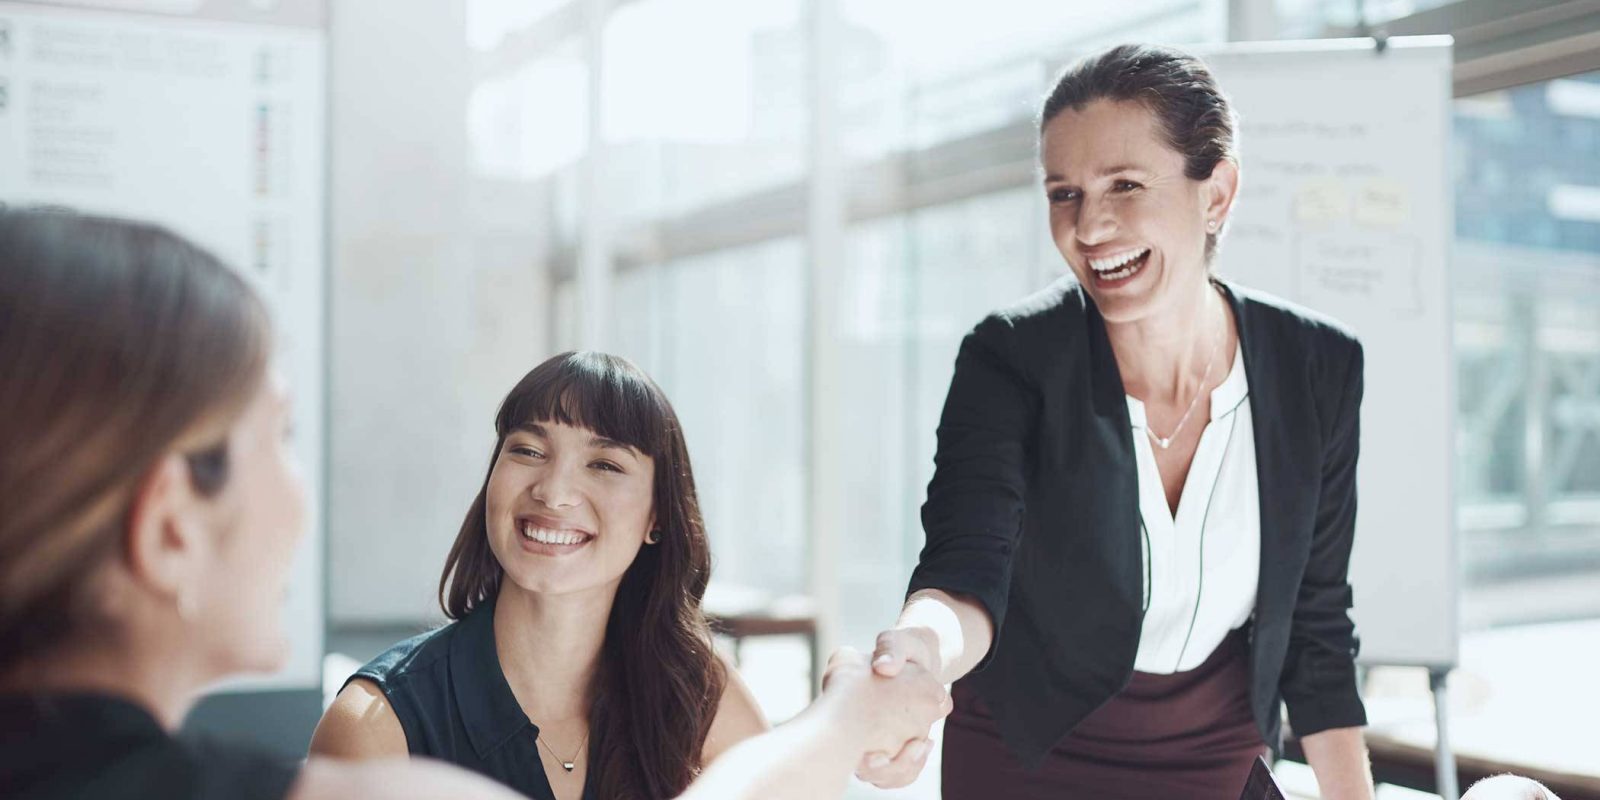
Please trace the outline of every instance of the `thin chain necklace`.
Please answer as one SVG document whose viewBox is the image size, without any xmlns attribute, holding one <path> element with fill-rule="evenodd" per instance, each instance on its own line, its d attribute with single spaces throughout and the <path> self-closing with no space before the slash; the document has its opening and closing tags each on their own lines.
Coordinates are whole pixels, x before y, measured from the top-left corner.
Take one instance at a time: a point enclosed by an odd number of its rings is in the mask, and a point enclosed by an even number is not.
<svg viewBox="0 0 1600 800">
<path fill-rule="evenodd" d="M 577 757 L 582 751 L 587 742 L 588 734 L 586 733 L 582 741 L 571 759 L 563 759 L 553 750 L 542 734 L 535 738 L 546 750 L 554 758 L 558 761 L 566 772 L 570 774 L 575 770 Z"/>
<path fill-rule="evenodd" d="M 1189 405 L 1170 435 L 1166 437 L 1160 437 L 1154 432 L 1147 418 L 1145 429 L 1152 442 L 1166 451 L 1181 432 L 1184 426 L 1197 406 L 1198 401 L 1204 392 L 1217 354 L 1220 349 L 1221 334 L 1214 336 L 1214 344 L 1199 386 Z"/>
</svg>

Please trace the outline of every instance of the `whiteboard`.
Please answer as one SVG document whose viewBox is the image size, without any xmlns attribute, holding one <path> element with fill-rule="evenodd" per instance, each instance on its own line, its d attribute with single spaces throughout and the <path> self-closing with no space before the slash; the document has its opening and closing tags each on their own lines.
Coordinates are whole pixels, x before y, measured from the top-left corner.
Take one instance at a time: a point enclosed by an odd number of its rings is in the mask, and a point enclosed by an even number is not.
<svg viewBox="0 0 1600 800">
<path fill-rule="evenodd" d="M 1459 569 L 1455 546 L 1454 449 L 1455 400 L 1448 259 L 1454 228 L 1448 157 L 1451 135 L 1451 41 L 1449 37 L 1392 37 L 1380 53 L 1368 39 L 1242 45 L 1197 53 L 1209 63 L 1240 117 L 1241 192 L 1219 252 L 1218 273 L 1330 315 L 1352 327 L 1365 346 L 1365 382 L 1358 481 L 1358 519 L 1351 573 L 1362 663 L 1448 667 L 1457 663 Z"/>
<path fill-rule="evenodd" d="M 324 613 L 322 468 L 324 447 L 324 130 L 325 40 L 321 25 L 290 27 L 0 2 L 0 202 L 10 205 L 44 203 L 159 222 L 200 243 L 245 274 L 266 298 L 278 330 L 277 364 L 294 392 L 296 447 L 308 491 L 310 528 L 294 563 L 283 623 L 293 651 L 283 672 L 234 684 L 258 688 L 320 687 Z"/>
</svg>

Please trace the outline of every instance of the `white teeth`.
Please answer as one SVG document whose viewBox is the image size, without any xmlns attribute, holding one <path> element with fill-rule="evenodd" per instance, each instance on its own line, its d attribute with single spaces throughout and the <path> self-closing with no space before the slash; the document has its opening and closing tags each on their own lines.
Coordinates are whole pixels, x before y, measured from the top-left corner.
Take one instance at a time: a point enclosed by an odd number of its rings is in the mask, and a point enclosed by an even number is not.
<svg viewBox="0 0 1600 800">
<path fill-rule="evenodd" d="M 560 545 L 571 545 L 583 543 L 590 537 L 581 533 L 553 530 L 535 527 L 530 524 L 523 524 L 520 531 L 524 538 L 545 544 Z"/>
<path fill-rule="evenodd" d="M 1148 248 L 1126 251 L 1106 258 L 1090 260 L 1090 265 L 1093 270 L 1103 274 L 1117 269 L 1149 252 Z"/>
<path fill-rule="evenodd" d="M 1131 265 L 1113 272 L 1103 273 L 1099 273 L 1100 277 L 1105 280 L 1112 281 L 1124 279 L 1137 271 L 1138 267 Z"/>
</svg>

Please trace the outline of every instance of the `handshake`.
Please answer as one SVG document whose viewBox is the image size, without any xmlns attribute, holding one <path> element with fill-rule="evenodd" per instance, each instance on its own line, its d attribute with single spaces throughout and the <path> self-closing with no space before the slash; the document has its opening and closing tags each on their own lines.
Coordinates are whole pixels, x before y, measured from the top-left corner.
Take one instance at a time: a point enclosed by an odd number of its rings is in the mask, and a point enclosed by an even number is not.
<svg viewBox="0 0 1600 800">
<path fill-rule="evenodd" d="M 846 646 L 832 653 L 823 678 L 824 696 L 836 696 L 842 718 L 839 725 L 856 736 L 863 755 L 856 767 L 855 776 L 880 788 L 897 788 L 911 784 L 923 770 L 934 743 L 927 736 L 932 725 L 950 713 L 953 704 L 942 679 L 938 646 L 931 631 L 915 628 L 889 630 L 879 635 L 871 659 Z"/>
</svg>

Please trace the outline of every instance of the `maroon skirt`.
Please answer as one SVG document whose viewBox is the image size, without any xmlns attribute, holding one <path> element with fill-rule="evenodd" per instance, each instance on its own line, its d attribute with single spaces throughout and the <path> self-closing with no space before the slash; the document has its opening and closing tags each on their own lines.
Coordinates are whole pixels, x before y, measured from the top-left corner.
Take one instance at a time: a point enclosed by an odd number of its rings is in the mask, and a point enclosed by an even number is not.
<svg viewBox="0 0 1600 800">
<path fill-rule="evenodd" d="M 1268 753 L 1251 712 L 1249 650 L 1243 631 L 1236 630 L 1196 669 L 1167 676 L 1136 672 L 1126 689 L 1088 716 L 1054 747 L 1036 771 L 1027 771 L 1006 747 L 986 706 L 964 682 L 956 683 L 953 695 L 955 709 L 945 723 L 943 742 L 943 797 L 947 800 L 1058 800 L 1069 798 L 1156 800 L 1163 798 L 1238 800 L 1254 759 Z"/>
</svg>

